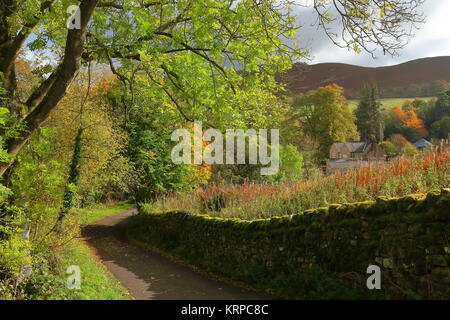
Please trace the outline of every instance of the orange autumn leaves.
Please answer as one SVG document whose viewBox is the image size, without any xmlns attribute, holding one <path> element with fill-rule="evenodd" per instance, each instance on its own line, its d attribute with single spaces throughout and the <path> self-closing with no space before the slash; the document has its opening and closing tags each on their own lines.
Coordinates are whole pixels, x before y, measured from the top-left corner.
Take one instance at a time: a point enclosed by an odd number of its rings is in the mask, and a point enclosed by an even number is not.
<svg viewBox="0 0 450 320">
<path fill-rule="evenodd" d="M 405 126 L 413 130 L 417 139 L 428 136 L 428 132 L 422 120 L 419 118 L 414 110 L 404 111 L 401 107 L 397 106 L 392 109 L 392 111 L 395 117 Z"/>
</svg>

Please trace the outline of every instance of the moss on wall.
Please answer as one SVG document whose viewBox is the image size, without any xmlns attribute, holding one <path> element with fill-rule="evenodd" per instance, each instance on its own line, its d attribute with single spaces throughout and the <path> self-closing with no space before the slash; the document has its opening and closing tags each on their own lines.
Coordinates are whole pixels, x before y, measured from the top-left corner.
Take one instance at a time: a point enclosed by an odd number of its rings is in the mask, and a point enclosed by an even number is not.
<svg viewBox="0 0 450 320">
<path fill-rule="evenodd" d="M 128 232 L 131 237 L 166 251 L 200 267 L 284 296 L 301 298 L 450 298 L 450 189 L 444 189 L 440 192 L 412 195 L 400 198 L 379 198 L 375 201 L 347 204 L 333 204 L 328 207 L 305 211 L 300 214 L 248 221 L 236 219 L 226 219 L 182 212 L 169 212 L 155 215 L 141 212 L 129 221 Z M 368 290 L 366 286 L 367 268 L 371 263 L 381 267 L 382 290 Z"/>
</svg>

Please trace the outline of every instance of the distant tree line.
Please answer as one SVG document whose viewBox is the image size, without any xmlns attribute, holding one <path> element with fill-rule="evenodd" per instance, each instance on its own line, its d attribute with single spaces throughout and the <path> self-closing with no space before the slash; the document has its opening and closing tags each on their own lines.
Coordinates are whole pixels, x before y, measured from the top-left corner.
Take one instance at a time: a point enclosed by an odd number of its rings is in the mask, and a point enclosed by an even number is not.
<svg viewBox="0 0 450 320">
<path fill-rule="evenodd" d="M 450 90 L 450 83 L 444 80 L 436 80 L 429 83 L 416 84 L 412 84 L 404 86 L 379 87 L 379 98 L 405 98 L 428 97 L 435 97 L 444 91 Z M 360 92 L 357 90 L 353 90 L 345 89 L 346 96 L 350 99 L 355 99 L 359 98 Z"/>
<path fill-rule="evenodd" d="M 411 84 L 407 86 L 401 87 L 380 88 L 380 96 L 383 98 L 388 98 L 411 97 L 434 97 L 442 92 L 450 89 L 450 83 L 443 80 L 435 80 L 430 83 L 422 84 Z"/>
</svg>

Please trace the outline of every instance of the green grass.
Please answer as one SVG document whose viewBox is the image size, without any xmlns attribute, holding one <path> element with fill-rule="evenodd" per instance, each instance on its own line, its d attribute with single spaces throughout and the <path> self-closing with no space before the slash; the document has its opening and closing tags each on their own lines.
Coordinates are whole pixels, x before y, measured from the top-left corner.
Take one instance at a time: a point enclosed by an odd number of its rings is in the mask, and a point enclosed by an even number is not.
<svg viewBox="0 0 450 320">
<path fill-rule="evenodd" d="M 387 99 L 380 99 L 380 101 L 386 109 L 390 109 L 396 106 L 402 106 L 403 103 L 407 100 L 413 100 L 416 98 L 389 98 Z M 356 109 L 359 102 L 359 100 L 354 99 L 356 100 L 349 100 L 350 102 L 349 106 L 350 110 L 354 110 Z M 426 101 L 433 99 L 433 97 L 426 97 L 422 98 L 417 98 Z"/>
<path fill-rule="evenodd" d="M 128 292 L 100 261 L 93 254 L 82 240 L 77 239 L 70 244 L 64 253 L 63 262 L 63 267 L 66 268 L 71 265 L 76 265 L 80 267 L 81 271 L 81 290 L 64 290 L 65 298 L 73 300 L 130 300 L 132 298 Z M 135 205 L 128 203 L 122 203 L 112 206 L 104 206 L 91 209 L 77 209 L 75 214 L 79 216 L 81 223 L 84 225 L 91 223 L 133 207 Z"/>
<path fill-rule="evenodd" d="M 80 220 L 81 225 L 85 225 L 102 219 L 120 212 L 134 207 L 136 205 L 126 202 L 125 202 L 111 206 L 103 205 L 94 208 L 84 209 L 74 209 L 74 213 Z"/>
<path fill-rule="evenodd" d="M 80 267 L 81 273 L 81 285 L 80 290 L 71 290 L 67 289 L 67 294 L 66 298 L 72 300 L 128 300 L 132 299 L 127 291 L 113 275 L 107 269 L 90 251 L 88 247 L 84 244 L 82 240 L 76 240 L 68 247 L 64 255 L 64 267 L 68 267 L 71 265 L 76 265 Z"/>
</svg>

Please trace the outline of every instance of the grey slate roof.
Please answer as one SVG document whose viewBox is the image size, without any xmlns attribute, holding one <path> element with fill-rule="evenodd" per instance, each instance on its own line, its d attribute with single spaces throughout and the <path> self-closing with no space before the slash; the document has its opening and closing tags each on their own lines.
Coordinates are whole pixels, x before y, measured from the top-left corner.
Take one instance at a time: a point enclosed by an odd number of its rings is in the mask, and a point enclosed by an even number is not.
<svg viewBox="0 0 450 320">
<path fill-rule="evenodd" d="M 347 142 L 343 143 L 339 142 L 338 143 L 334 143 L 334 144 L 338 150 L 342 150 L 342 148 L 345 144 L 347 146 L 350 151 L 350 152 L 357 153 L 362 153 L 370 146 L 370 142 Z"/>
<path fill-rule="evenodd" d="M 428 141 L 425 139 L 423 138 L 419 140 L 414 143 L 413 144 L 414 147 L 419 148 L 424 148 L 433 146 L 433 144 L 432 144 Z"/>
</svg>

